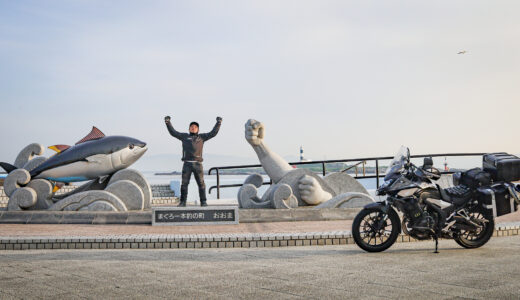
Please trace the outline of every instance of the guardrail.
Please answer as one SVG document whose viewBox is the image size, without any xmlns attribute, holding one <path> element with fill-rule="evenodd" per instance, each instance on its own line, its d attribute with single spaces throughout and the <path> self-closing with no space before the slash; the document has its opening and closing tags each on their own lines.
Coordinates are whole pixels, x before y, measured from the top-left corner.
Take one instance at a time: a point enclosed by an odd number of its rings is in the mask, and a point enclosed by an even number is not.
<svg viewBox="0 0 520 300">
<path fill-rule="evenodd" d="M 321 165 L 322 173 L 324 177 L 327 173 L 326 164 L 356 162 L 356 164 L 340 172 L 344 172 L 356 166 L 356 175 L 352 177 L 359 179 L 365 179 L 376 178 L 376 186 L 379 187 L 379 178 L 384 177 L 384 175 L 380 173 L 379 162 L 382 160 L 389 160 L 393 159 L 393 156 L 387 156 L 385 157 L 372 157 L 348 159 L 326 160 L 319 161 L 299 162 L 288 163 L 293 166 L 314 164 Z M 217 189 L 217 199 L 220 199 L 220 189 L 223 188 L 239 187 L 244 184 L 236 184 L 220 185 L 220 170 L 229 170 L 231 169 L 236 170 L 254 168 L 261 168 L 261 164 L 256 164 L 254 165 L 241 165 L 229 166 L 213 167 L 208 170 L 208 175 L 212 175 L 213 170 L 216 174 L 216 185 L 209 188 L 209 195 L 213 189 Z M 434 154 L 412 155 L 409 157 L 414 158 L 437 157 L 463 157 L 482 156 L 486 153 L 443 153 L 441 154 Z M 366 175 L 365 170 L 365 166 L 368 162 L 375 162 L 375 175 Z M 357 168 L 361 163 L 363 166 L 363 175 L 359 176 L 357 174 Z M 263 185 L 269 185 L 273 183 L 270 181 L 268 182 L 264 182 Z M 454 172 L 440 172 L 444 174 L 449 174 Z"/>
</svg>

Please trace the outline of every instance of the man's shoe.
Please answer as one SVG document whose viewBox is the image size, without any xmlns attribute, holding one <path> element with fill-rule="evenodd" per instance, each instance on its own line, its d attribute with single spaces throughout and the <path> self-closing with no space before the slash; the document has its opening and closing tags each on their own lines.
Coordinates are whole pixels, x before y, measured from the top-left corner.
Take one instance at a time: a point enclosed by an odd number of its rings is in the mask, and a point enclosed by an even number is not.
<svg viewBox="0 0 520 300">
<path fill-rule="evenodd" d="M 178 205 L 178 207 L 186 207 L 186 202 L 182 202 L 182 200 Z"/>
<path fill-rule="evenodd" d="M 201 207 L 207 207 L 208 205 L 206 201 L 201 201 Z"/>
</svg>

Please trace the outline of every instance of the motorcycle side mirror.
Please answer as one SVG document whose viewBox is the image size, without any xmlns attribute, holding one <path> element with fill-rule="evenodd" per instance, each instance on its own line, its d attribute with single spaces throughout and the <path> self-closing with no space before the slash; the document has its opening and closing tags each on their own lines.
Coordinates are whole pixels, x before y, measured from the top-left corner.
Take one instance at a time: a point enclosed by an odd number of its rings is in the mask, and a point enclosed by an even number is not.
<svg viewBox="0 0 520 300">
<path fill-rule="evenodd" d="M 425 169 L 429 169 L 433 167 L 433 159 L 430 157 L 426 157 L 424 158 L 423 167 L 421 168 Z"/>
</svg>

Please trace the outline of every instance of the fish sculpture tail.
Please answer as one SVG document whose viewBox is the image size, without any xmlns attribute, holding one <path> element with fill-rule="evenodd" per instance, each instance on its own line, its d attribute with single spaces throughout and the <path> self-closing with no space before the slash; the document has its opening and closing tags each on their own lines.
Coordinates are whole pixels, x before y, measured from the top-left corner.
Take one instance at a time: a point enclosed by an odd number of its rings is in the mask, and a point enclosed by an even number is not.
<svg viewBox="0 0 520 300">
<path fill-rule="evenodd" d="M 8 163 L 2 162 L 0 162 L 0 167 L 6 171 L 8 173 L 10 173 L 15 170 L 18 169 L 17 167 Z"/>
</svg>

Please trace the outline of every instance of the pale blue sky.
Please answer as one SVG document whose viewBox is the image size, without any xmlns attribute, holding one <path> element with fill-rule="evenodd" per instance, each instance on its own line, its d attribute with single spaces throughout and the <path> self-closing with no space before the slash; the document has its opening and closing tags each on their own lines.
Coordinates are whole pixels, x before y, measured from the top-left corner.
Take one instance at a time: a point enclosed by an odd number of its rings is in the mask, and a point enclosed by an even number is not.
<svg viewBox="0 0 520 300">
<path fill-rule="evenodd" d="M 1 103 L 0 160 L 12 162 L 20 149 L 33 141 L 46 145 L 74 143 L 88 133 L 93 124 L 109 135 L 128 135 L 149 142 L 149 155 L 180 152 L 180 144 L 169 137 L 164 127 L 163 116 L 170 114 L 177 130 L 186 130 L 190 121 L 198 120 L 202 131 L 210 130 L 218 114 L 224 118 L 221 134 L 204 146 L 207 153 L 255 158 L 254 153 L 243 138 L 243 125 L 249 117 L 261 120 L 267 125 L 267 144 L 282 155 L 297 155 L 300 144 L 305 146 L 307 157 L 314 159 L 391 155 L 402 144 L 408 145 L 414 153 L 504 151 L 519 153 L 520 73 L 520 1 L 266 1 L 0 1 L 0 99 Z M 468 50 L 466 55 L 457 55 L 458 50 Z"/>
</svg>

